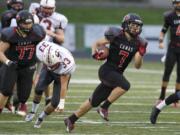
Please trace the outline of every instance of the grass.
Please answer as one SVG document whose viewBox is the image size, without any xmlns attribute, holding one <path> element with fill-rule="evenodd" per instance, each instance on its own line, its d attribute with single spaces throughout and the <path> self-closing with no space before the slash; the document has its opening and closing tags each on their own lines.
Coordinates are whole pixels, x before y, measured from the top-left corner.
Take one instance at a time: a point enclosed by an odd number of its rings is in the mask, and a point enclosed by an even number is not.
<svg viewBox="0 0 180 135">
<path fill-rule="evenodd" d="M 163 110 L 161 115 L 159 117 L 157 124 L 155 125 L 150 124 L 149 117 L 151 109 L 159 95 L 159 91 L 163 69 L 162 63 L 154 62 L 145 62 L 141 70 L 134 70 L 132 63 L 124 74 L 131 83 L 131 89 L 124 95 L 120 98 L 111 106 L 110 111 L 110 120 L 108 123 L 103 121 L 96 112 L 95 108 L 77 121 L 76 127 L 72 134 L 97 134 L 104 135 L 102 134 L 131 135 L 167 135 L 171 134 L 173 135 L 180 134 L 179 127 L 180 123 L 179 110 L 171 107 L 170 106 Z M 65 127 L 63 123 L 63 119 L 71 114 L 79 107 L 81 103 L 89 97 L 96 86 L 98 82 L 97 70 L 102 62 L 98 62 L 91 59 L 76 59 L 77 67 L 76 71 L 73 75 L 71 82 L 69 86 L 68 96 L 66 100 L 65 112 L 61 114 L 55 113 L 47 117 L 44 121 L 41 129 L 34 129 L 33 125 L 35 121 L 28 123 L 24 122 L 24 118 L 16 115 L 7 113 L 5 112 L 0 115 L 0 134 L 66 134 Z M 175 79 L 175 74 L 174 72 L 171 78 L 170 84 L 168 88 L 174 88 Z M 39 114 L 42 110 L 44 106 L 44 100 L 42 100 L 38 113 Z M 28 102 L 29 103 L 32 101 L 33 93 Z M 28 104 L 29 110 L 30 110 L 32 104 Z M 173 91 L 168 91 L 167 95 L 169 95 Z"/>
<path fill-rule="evenodd" d="M 150 8 L 152 9 L 146 8 L 148 9 L 142 8 L 99 8 L 95 7 L 77 8 L 79 7 L 63 8 L 63 7 L 58 9 L 59 12 L 65 14 L 68 18 L 70 23 L 79 23 L 84 24 L 82 23 L 106 24 L 120 24 L 122 20 L 123 16 L 130 12 L 130 13 L 134 12 L 140 15 L 144 21 L 144 24 L 161 24 L 163 20 L 162 16 L 163 12 L 167 9 L 156 9 Z"/>
</svg>

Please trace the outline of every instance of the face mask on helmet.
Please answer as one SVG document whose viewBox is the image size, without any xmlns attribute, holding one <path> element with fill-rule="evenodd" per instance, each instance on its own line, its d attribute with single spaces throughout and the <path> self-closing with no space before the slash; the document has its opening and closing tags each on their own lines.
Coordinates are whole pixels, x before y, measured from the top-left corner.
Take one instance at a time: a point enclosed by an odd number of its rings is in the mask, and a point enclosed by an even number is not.
<svg viewBox="0 0 180 135">
<path fill-rule="evenodd" d="M 173 0 L 172 3 L 175 10 L 180 12 L 180 0 Z"/>
<path fill-rule="evenodd" d="M 16 17 L 16 21 L 18 26 L 18 29 L 27 34 L 31 32 L 33 24 L 34 24 L 34 22 L 32 14 L 25 10 L 23 10 L 19 12 Z"/>
<path fill-rule="evenodd" d="M 24 2 L 21 0 L 7 0 L 6 3 L 7 1 L 7 5 L 8 9 L 12 9 L 18 11 L 25 9 L 24 8 Z"/>
<path fill-rule="evenodd" d="M 122 28 L 133 37 L 137 37 L 142 31 L 143 22 L 142 21 L 139 15 L 132 13 L 134 14 L 130 13 L 132 14 L 127 14 L 123 19 L 122 24 Z"/>
<path fill-rule="evenodd" d="M 61 57 L 59 49 L 55 47 L 50 46 L 48 47 L 44 50 L 43 59 L 43 63 L 46 64 L 47 68 L 50 70 L 57 70 L 55 69 L 59 68 L 61 61 Z"/>
<path fill-rule="evenodd" d="M 43 18 L 44 17 L 48 17 L 52 15 L 55 10 L 55 0 L 41 0 L 40 5 L 40 12 Z"/>
</svg>

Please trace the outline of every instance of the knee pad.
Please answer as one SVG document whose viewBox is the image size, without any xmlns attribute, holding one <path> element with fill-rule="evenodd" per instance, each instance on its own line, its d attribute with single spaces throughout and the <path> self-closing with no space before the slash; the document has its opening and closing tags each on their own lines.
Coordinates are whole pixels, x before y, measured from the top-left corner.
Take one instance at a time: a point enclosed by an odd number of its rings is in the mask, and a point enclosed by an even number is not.
<svg viewBox="0 0 180 135">
<path fill-rule="evenodd" d="M 51 101 L 51 105 L 55 108 L 57 108 L 58 104 L 59 104 L 59 100 L 57 101 L 56 101 L 52 99 Z"/>
<path fill-rule="evenodd" d="M 100 103 L 95 101 L 96 100 L 92 100 L 92 98 L 89 98 L 89 102 L 90 102 L 92 107 L 97 107 L 101 104 Z"/>
<path fill-rule="evenodd" d="M 5 96 L 11 96 L 12 95 L 12 91 L 4 90 L 2 90 L 1 93 Z"/>
<path fill-rule="evenodd" d="M 38 95 L 42 95 L 43 94 L 43 90 L 41 90 L 35 89 L 35 93 Z"/>
<path fill-rule="evenodd" d="M 131 85 L 129 82 L 126 84 L 126 90 L 128 91 L 130 89 Z"/>
<path fill-rule="evenodd" d="M 120 87 L 124 90 L 128 91 L 129 90 L 131 85 L 129 84 L 131 83 L 127 82 L 122 85 L 124 86 L 118 86 Z"/>
<path fill-rule="evenodd" d="M 170 76 L 164 75 L 163 77 L 163 81 L 168 82 L 169 82 L 169 80 Z"/>
</svg>

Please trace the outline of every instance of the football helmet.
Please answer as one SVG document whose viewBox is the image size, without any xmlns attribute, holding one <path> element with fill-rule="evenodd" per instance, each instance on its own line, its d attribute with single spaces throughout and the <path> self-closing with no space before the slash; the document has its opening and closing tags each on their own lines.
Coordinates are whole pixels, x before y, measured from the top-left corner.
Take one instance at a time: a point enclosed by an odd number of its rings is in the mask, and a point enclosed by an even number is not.
<svg viewBox="0 0 180 135">
<path fill-rule="evenodd" d="M 49 70 L 53 70 L 57 69 L 60 65 L 61 61 L 61 57 L 59 48 L 55 46 L 49 45 L 51 46 L 46 47 L 43 53 L 43 57 L 42 62 L 46 65 Z"/>
<path fill-rule="evenodd" d="M 129 33 L 132 37 L 136 37 L 142 32 L 142 28 L 143 24 L 142 20 L 139 15 L 138 15 L 134 13 L 130 13 L 126 15 L 125 15 L 122 21 L 122 27 L 124 30 L 125 31 Z"/>
<path fill-rule="evenodd" d="M 41 0 L 40 3 L 40 13 L 41 13 L 43 17 L 48 17 L 52 15 L 55 10 L 55 5 L 56 1 L 54 0 Z"/>
<path fill-rule="evenodd" d="M 23 31 L 25 33 L 29 33 L 32 29 L 32 25 L 34 24 L 34 20 L 32 14 L 25 10 L 23 10 L 17 13 L 19 14 L 16 15 L 16 19 L 17 25 L 19 30 Z"/>
<path fill-rule="evenodd" d="M 172 0 L 172 2 L 173 6 L 176 11 L 180 11 L 180 5 L 176 5 L 179 3 L 180 3 L 180 0 Z"/>
<path fill-rule="evenodd" d="M 6 0 L 6 4 L 8 9 L 12 9 L 18 11 L 25 9 L 24 8 L 24 4 L 23 0 Z"/>
</svg>

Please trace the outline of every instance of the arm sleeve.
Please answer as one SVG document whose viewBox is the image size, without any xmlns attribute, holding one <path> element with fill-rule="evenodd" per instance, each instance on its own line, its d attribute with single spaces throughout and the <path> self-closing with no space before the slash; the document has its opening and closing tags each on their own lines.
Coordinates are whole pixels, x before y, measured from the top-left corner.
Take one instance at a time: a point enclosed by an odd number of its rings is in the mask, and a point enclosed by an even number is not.
<svg viewBox="0 0 180 135">
<path fill-rule="evenodd" d="M 167 18 L 169 18 L 167 14 L 164 14 L 164 22 L 161 32 L 166 33 L 168 29 L 170 24 L 169 23 L 169 19 Z"/>
</svg>

